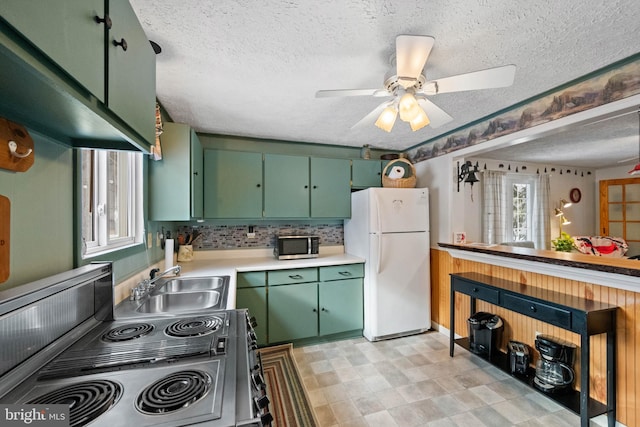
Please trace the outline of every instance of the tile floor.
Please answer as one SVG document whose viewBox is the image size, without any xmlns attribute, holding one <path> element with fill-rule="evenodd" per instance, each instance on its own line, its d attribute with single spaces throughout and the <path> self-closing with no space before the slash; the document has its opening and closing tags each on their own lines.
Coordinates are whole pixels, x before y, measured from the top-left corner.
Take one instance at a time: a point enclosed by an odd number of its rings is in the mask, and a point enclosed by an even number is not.
<svg viewBox="0 0 640 427">
<path fill-rule="evenodd" d="M 454 359 L 448 355 L 448 337 L 438 332 L 429 332 L 424 334 L 372 343 L 362 338 L 295 348 L 294 355 L 312 404 L 321 427 L 346 426 L 404 427 L 419 426 L 441 427 L 554 426 L 579 426 L 579 417 L 467 351 L 457 346 Z"/>
</svg>

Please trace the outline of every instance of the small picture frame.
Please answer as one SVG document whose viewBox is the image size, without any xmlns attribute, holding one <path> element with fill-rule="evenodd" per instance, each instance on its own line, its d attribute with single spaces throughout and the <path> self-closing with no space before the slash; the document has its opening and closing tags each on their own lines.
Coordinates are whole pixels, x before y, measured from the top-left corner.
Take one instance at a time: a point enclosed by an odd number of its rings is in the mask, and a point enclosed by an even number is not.
<svg viewBox="0 0 640 427">
<path fill-rule="evenodd" d="M 466 232 L 454 232 L 454 244 L 465 244 L 466 242 Z"/>
</svg>

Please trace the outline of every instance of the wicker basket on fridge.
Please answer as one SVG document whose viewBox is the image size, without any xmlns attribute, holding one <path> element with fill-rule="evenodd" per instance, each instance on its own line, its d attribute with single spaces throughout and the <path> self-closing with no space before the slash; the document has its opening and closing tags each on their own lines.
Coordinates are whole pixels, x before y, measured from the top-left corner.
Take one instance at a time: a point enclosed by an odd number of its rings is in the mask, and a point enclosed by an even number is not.
<svg viewBox="0 0 640 427">
<path fill-rule="evenodd" d="M 415 168 L 411 162 L 404 158 L 400 158 L 391 161 L 384 167 L 382 174 L 382 183 L 384 188 L 415 188 L 416 184 L 416 172 Z M 389 168 L 399 164 L 408 172 L 401 178 L 390 178 L 387 173 Z"/>
</svg>

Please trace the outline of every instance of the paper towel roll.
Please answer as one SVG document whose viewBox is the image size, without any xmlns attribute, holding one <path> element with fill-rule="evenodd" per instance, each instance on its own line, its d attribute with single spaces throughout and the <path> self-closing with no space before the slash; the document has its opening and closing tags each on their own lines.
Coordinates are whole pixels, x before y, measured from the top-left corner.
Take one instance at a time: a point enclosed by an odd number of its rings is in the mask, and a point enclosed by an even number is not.
<svg viewBox="0 0 640 427">
<path fill-rule="evenodd" d="M 172 239 L 166 239 L 165 242 L 165 270 L 174 266 L 174 240 Z"/>
</svg>

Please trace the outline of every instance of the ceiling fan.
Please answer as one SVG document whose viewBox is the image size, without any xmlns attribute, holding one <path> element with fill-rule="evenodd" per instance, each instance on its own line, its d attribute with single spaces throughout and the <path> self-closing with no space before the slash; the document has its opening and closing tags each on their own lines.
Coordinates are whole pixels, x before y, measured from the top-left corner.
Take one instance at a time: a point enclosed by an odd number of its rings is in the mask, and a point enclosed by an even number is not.
<svg viewBox="0 0 640 427">
<path fill-rule="evenodd" d="M 409 123 L 414 132 L 430 124 L 434 129 L 454 119 L 449 114 L 428 100 L 427 96 L 444 93 L 503 87 L 509 86 L 513 83 L 516 69 L 515 65 L 509 65 L 452 76 L 436 80 L 428 80 L 423 71 L 425 64 L 433 46 L 435 39 L 429 36 L 409 35 L 398 35 L 396 39 L 396 66 L 395 75 L 392 70 L 385 78 L 383 88 L 372 89 L 321 90 L 316 92 L 316 98 L 329 97 L 360 96 L 391 97 L 384 102 L 352 127 L 371 122 L 377 117 L 374 125 L 390 133 L 398 114 L 401 120 Z"/>
</svg>

